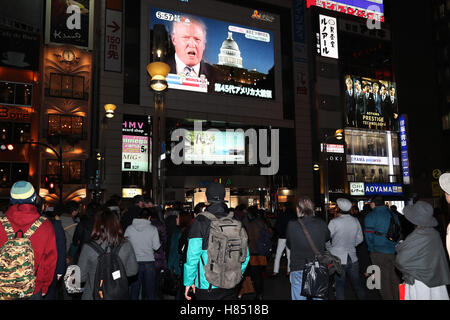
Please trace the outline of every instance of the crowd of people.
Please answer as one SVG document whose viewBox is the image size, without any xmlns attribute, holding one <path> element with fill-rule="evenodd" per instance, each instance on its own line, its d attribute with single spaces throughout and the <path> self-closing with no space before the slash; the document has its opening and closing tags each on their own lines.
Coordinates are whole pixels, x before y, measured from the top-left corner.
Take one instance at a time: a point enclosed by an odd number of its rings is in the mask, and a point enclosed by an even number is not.
<svg viewBox="0 0 450 320">
<path fill-rule="evenodd" d="M 0 299 L 65 300 L 129 299 L 134 300 L 231 300 L 242 299 L 250 294 L 257 300 L 264 300 L 264 285 L 269 263 L 273 263 L 272 278 L 280 277 L 280 262 L 285 251 L 287 259 L 286 277 L 291 281 L 291 300 L 328 299 L 322 296 L 312 297 L 304 294 L 305 280 L 312 261 L 327 254 L 337 262 L 336 270 L 330 273 L 327 285 L 337 301 L 348 299 L 347 282 L 351 284 L 357 299 L 368 300 L 366 284 L 370 282 L 375 285 L 383 300 L 413 299 L 434 300 L 449 300 L 447 288 L 450 283 L 449 256 L 445 249 L 450 250 L 447 230 L 447 245 L 437 230 L 438 221 L 434 217 L 433 207 L 423 200 L 405 207 L 401 215 L 395 206 L 388 207 L 381 196 L 373 197 L 360 211 L 355 201 L 347 198 L 337 198 L 338 214 L 328 222 L 316 214 L 316 209 L 311 199 L 303 196 L 298 199 L 294 208 L 284 203 L 272 223 L 268 220 L 266 211 L 255 206 L 240 205 L 230 209 L 225 202 L 225 189 L 222 184 L 212 183 L 207 186 L 205 201 L 197 204 L 192 211 L 176 205 L 163 209 L 150 199 L 139 195 L 134 197 L 132 205 L 126 208 L 121 197 L 114 195 L 103 204 L 92 202 L 83 205 L 74 201 L 52 207 L 37 195 L 31 183 L 19 180 L 11 188 L 10 206 L 5 213 L 0 215 L 0 264 L 3 269 L 14 268 L 15 272 L 0 272 Z M 439 181 L 450 205 L 450 174 L 444 174 Z M 22 258 L 10 259 L 12 251 Z"/>
</svg>

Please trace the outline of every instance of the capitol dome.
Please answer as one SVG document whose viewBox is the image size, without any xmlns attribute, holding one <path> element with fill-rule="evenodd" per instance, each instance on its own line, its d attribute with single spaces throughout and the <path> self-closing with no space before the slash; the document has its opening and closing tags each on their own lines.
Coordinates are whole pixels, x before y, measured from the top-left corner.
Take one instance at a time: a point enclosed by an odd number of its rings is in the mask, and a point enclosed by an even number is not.
<svg viewBox="0 0 450 320">
<path fill-rule="evenodd" d="M 220 52 L 218 56 L 219 59 L 218 64 L 223 65 L 234 67 L 243 68 L 242 61 L 241 53 L 240 52 L 239 47 L 235 41 L 234 41 L 232 36 L 232 32 L 228 32 L 228 39 L 224 40 L 220 49 Z"/>
</svg>

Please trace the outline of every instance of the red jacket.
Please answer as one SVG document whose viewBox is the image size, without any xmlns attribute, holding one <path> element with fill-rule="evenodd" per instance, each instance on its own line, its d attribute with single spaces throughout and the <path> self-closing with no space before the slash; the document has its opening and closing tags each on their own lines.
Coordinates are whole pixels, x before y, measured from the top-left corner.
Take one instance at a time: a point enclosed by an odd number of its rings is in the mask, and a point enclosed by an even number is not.
<svg viewBox="0 0 450 320">
<path fill-rule="evenodd" d="M 43 294 L 46 294 L 49 286 L 52 283 L 57 262 L 57 250 L 54 229 L 50 221 L 46 220 L 30 238 L 33 247 L 35 260 L 36 285 L 34 293 L 38 293 L 41 289 Z M 20 229 L 25 233 L 40 216 L 35 206 L 30 204 L 17 204 L 10 207 L 5 214 L 9 221 L 15 233 Z M 3 226 L 0 224 L 0 248 L 7 240 L 7 236 Z"/>
</svg>

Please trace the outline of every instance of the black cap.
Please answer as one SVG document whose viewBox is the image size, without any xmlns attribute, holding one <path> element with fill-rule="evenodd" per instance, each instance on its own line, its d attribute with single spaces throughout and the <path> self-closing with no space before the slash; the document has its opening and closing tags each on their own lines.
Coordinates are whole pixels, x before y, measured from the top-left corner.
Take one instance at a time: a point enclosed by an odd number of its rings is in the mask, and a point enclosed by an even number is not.
<svg viewBox="0 0 450 320">
<path fill-rule="evenodd" d="M 223 185 L 218 183 L 213 182 L 215 183 L 210 183 L 207 187 L 206 192 L 206 196 L 208 200 L 219 201 L 224 201 L 225 195 L 225 189 Z"/>
</svg>

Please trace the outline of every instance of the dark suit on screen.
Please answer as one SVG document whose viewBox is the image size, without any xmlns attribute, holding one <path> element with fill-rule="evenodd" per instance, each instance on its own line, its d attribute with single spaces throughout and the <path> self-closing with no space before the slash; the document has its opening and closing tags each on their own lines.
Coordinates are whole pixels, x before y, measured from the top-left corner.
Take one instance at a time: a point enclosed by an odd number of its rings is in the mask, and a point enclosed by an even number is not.
<svg viewBox="0 0 450 320">
<path fill-rule="evenodd" d="M 219 83 L 223 83 L 223 78 L 218 70 L 217 70 L 211 65 L 207 63 L 202 60 L 200 63 L 199 76 L 203 74 L 204 74 L 209 83 L 208 86 L 208 92 L 214 92 L 214 85 L 216 82 Z M 173 74 L 177 74 L 177 69 L 176 65 L 175 56 L 174 55 L 169 58 L 166 62 L 170 67 L 170 73 Z"/>
<path fill-rule="evenodd" d="M 353 126 L 355 125 L 356 105 L 355 94 L 355 90 L 353 90 L 350 94 L 349 90 L 346 90 L 345 95 L 346 117 L 347 115 L 347 125 Z"/>
</svg>

